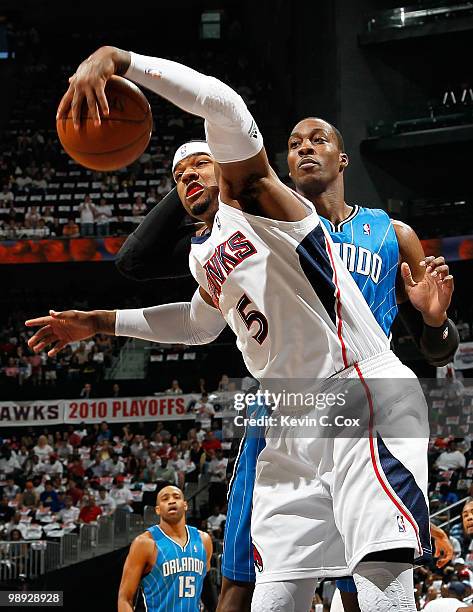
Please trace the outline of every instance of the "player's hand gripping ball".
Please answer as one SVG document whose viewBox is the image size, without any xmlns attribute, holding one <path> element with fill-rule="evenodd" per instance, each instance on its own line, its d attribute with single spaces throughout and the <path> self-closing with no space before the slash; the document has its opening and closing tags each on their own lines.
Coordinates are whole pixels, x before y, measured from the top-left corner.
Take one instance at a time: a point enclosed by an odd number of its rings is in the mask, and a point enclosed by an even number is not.
<svg viewBox="0 0 473 612">
<path fill-rule="evenodd" d="M 82 104 L 80 125 L 78 129 L 74 127 L 72 117 L 72 105 L 66 115 L 57 119 L 57 131 L 61 144 L 70 157 L 80 164 L 92 170 L 105 171 L 116 170 L 130 164 L 140 157 L 148 145 L 152 130 L 152 115 L 149 103 L 139 88 L 131 82 L 119 76 L 112 76 L 106 81 L 105 94 L 108 102 L 109 114 L 100 116 L 100 123 L 91 116 L 85 98 Z"/>
</svg>

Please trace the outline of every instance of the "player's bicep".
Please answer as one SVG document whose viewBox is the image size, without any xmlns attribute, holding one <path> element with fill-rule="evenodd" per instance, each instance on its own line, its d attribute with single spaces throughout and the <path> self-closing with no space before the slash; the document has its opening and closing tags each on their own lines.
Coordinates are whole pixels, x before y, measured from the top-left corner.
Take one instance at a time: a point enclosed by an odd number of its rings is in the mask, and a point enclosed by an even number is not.
<svg viewBox="0 0 473 612">
<path fill-rule="evenodd" d="M 414 280 L 418 283 L 423 277 L 426 269 L 419 264 L 425 257 L 424 249 L 415 231 L 408 225 L 399 221 L 393 221 L 393 224 L 398 241 L 400 257 L 400 263 L 406 262 L 410 267 Z"/>
<path fill-rule="evenodd" d="M 400 272 L 400 266 L 404 261 L 408 264 L 412 274 L 413 279 L 417 282 L 422 280 L 426 269 L 419 264 L 425 257 L 424 249 L 415 231 L 409 226 L 401 221 L 393 220 L 393 225 L 398 242 L 400 258 L 396 281 L 396 292 L 398 304 L 404 302 L 408 299 L 404 286 L 404 282 Z"/>
<path fill-rule="evenodd" d="M 213 545 L 212 540 L 209 534 L 208 533 L 200 532 L 200 533 L 206 554 L 207 561 L 206 568 L 207 572 L 210 570 L 212 557 L 213 553 Z"/>
</svg>

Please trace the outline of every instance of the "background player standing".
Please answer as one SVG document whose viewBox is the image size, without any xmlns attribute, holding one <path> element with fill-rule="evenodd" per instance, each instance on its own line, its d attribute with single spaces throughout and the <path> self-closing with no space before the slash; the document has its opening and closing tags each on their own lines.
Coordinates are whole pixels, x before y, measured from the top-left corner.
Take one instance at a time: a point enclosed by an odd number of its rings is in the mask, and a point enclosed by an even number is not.
<svg viewBox="0 0 473 612">
<path fill-rule="evenodd" d="M 132 612 L 134 608 L 133 601 L 140 585 L 148 612 L 180 611 L 198 612 L 203 580 L 209 568 L 213 550 L 211 538 L 208 534 L 186 524 L 185 514 L 188 507 L 181 490 L 174 486 L 166 486 L 157 495 L 156 512 L 160 518 L 160 523 L 151 527 L 135 539 L 131 546 L 124 567 L 118 598 L 118 612 Z"/>
</svg>

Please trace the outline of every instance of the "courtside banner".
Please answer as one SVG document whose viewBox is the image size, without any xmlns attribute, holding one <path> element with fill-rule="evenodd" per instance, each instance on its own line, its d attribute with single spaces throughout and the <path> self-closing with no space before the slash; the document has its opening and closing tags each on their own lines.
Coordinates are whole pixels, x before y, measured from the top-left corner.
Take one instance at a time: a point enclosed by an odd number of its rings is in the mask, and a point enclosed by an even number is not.
<svg viewBox="0 0 473 612">
<path fill-rule="evenodd" d="M 45 401 L 22 402 L 17 402 L 13 401 L 7 402 L 0 402 L 0 428 L 23 425 L 27 426 L 52 425 L 63 423 L 64 411 L 63 402 L 60 400 L 43 400 Z"/>
<path fill-rule="evenodd" d="M 195 414 L 187 412 L 189 403 L 196 396 L 190 394 L 186 395 L 172 395 L 125 398 L 114 398 L 67 400 L 63 401 L 64 409 L 64 423 L 71 424 L 83 422 L 90 423 L 105 421 L 109 423 L 118 422 L 180 420 L 186 419 L 191 420 L 195 419 Z"/>
<path fill-rule="evenodd" d="M 4 427 L 30 426 L 85 423 L 89 424 L 104 421 L 111 422 L 163 421 L 168 420 L 195 420 L 194 412 L 188 412 L 189 401 L 197 399 L 195 395 L 186 395 L 171 395 L 125 398 L 110 398 L 59 400 L 49 400 L 29 402 L 0 402 L 0 429 Z"/>
</svg>

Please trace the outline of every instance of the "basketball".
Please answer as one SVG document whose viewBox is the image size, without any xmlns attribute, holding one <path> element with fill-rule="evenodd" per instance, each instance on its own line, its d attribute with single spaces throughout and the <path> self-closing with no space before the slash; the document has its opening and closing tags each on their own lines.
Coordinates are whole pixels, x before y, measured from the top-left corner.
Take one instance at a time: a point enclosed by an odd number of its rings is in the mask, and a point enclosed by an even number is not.
<svg viewBox="0 0 473 612">
<path fill-rule="evenodd" d="M 113 76 L 107 81 L 105 92 L 109 106 L 109 116 L 101 116 L 101 125 L 95 127 L 93 119 L 89 116 L 86 102 L 83 103 L 80 130 L 74 130 L 71 109 L 66 118 L 57 120 L 57 131 L 61 145 L 71 158 L 80 164 L 90 169 L 100 171 L 110 171 L 125 167 L 136 160 L 144 152 L 150 140 L 152 128 L 152 113 L 147 99 L 135 84 L 119 76 Z"/>
</svg>

